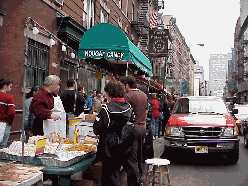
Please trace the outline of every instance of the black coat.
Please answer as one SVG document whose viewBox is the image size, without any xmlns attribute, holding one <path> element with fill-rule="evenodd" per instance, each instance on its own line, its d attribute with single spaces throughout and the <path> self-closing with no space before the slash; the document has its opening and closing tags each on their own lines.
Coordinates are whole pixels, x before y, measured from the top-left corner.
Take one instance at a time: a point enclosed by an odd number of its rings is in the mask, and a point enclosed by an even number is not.
<svg viewBox="0 0 249 186">
<path fill-rule="evenodd" d="M 121 142 L 121 134 L 122 130 L 125 125 L 130 120 L 132 112 L 131 105 L 127 102 L 123 102 L 113 101 L 105 105 L 103 105 L 101 110 L 94 122 L 93 128 L 96 135 L 99 135 L 99 141 L 97 154 L 97 158 L 101 161 L 106 159 L 119 160 L 127 153 L 128 153 L 130 146 L 133 142 L 132 135 L 126 143 Z"/>
</svg>

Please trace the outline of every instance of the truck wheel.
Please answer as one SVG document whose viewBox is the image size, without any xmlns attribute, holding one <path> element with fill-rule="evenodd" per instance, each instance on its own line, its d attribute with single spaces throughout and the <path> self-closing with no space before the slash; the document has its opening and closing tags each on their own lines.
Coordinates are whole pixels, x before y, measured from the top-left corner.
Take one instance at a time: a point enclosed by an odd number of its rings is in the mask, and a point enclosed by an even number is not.
<svg viewBox="0 0 249 186">
<path fill-rule="evenodd" d="M 245 133 L 244 136 L 244 145 L 247 149 L 248 147 L 248 133 Z"/>
</svg>

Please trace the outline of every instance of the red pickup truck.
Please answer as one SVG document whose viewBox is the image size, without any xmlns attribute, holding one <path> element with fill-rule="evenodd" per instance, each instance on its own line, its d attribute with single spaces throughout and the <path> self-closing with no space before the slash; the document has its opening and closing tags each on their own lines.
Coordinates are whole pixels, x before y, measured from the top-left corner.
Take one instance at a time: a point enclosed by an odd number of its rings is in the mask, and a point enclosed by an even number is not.
<svg viewBox="0 0 249 186">
<path fill-rule="evenodd" d="M 225 154 L 229 162 L 233 164 L 238 162 L 239 154 L 239 146 L 238 129 L 234 120 L 225 103 L 222 99 L 218 97 L 208 96 L 190 96 L 188 97 L 180 97 L 177 101 L 174 106 L 170 117 L 166 126 L 164 137 L 165 139 L 165 150 L 164 154 L 175 155 L 176 152 L 174 150 L 185 152 L 196 153 L 194 154 L 201 153 L 213 154 L 216 153 Z"/>
</svg>

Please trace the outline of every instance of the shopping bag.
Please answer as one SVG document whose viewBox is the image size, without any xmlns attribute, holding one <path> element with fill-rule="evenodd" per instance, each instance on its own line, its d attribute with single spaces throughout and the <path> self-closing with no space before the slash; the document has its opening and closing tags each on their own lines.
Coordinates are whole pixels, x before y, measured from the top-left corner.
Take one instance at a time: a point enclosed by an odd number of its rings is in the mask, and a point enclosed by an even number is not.
<svg viewBox="0 0 249 186">
<path fill-rule="evenodd" d="M 7 123 L 4 122 L 0 122 L 0 144 L 3 140 L 3 139 L 6 127 Z"/>
<path fill-rule="evenodd" d="M 66 113 L 64 112 L 53 112 L 55 113 L 61 117 L 61 120 L 57 120 L 55 121 L 52 119 L 44 120 L 43 122 L 43 126 L 44 136 L 48 135 L 52 132 L 54 132 L 59 133 L 61 137 L 66 138 Z"/>
</svg>

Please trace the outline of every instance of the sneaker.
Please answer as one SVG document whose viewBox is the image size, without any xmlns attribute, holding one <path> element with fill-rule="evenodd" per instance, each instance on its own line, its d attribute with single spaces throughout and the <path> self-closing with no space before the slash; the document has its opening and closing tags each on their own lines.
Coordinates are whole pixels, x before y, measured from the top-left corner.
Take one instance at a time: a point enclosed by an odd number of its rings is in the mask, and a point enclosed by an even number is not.
<svg viewBox="0 0 249 186">
<path fill-rule="evenodd" d="M 153 137 L 153 140 L 156 139 L 154 135 Z"/>
</svg>

